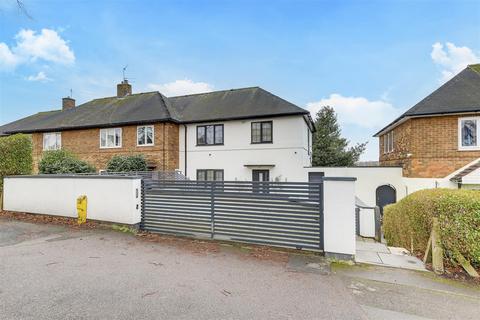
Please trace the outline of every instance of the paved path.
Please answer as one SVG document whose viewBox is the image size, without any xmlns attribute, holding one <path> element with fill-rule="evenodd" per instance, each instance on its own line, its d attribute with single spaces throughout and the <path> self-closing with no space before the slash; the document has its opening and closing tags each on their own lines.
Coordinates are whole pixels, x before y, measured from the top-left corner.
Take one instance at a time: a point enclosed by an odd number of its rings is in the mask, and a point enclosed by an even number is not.
<svg viewBox="0 0 480 320">
<path fill-rule="evenodd" d="M 332 271 L 324 260 L 316 256 L 290 255 L 269 250 L 259 251 L 243 247 L 229 246 L 188 240 L 166 239 L 161 242 L 149 242 L 127 234 L 105 230 L 74 230 L 62 227 L 9 221 L 0 218 L 0 319 L 371 319 L 476 319 L 480 311 L 480 299 L 478 290 L 441 282 L 428 277 L 431 273 L 375 267 L 332 265 Z"/>
<path fill-rule="evenodd" d="M 356 246 L 356 262 L 376 265 L 406 269 L 426 271 L 425 267 L 422 261 L 415 257 L 410 255 L 410 254 L 407 250 L 403 248 L 389 247 L 382 243 L 376 242 L 372 239 L 357 237 Z"/>
</svg>

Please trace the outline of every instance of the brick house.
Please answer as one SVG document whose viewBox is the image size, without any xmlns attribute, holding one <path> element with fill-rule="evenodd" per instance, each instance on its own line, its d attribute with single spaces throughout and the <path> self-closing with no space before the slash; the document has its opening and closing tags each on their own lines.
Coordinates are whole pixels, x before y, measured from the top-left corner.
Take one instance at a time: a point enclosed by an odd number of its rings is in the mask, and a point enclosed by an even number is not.
<svg viewBox="0 0 480 320">
<path fill-rule="evenodd" d="M 132 94 L 132 86 L 125 80 L 117 85 L 117 96 L 95 99 L 77 106 L 71 97 L 63 98 L 61 110 L 41 112 L 0 127 L 0 136 L 21 133 L 32 134 L 34 170 L 37 170 L 43 151 L 63 148 L 70 151 L 100 170 L 105 169 L 110 157 L 119 154 L 144 154 L 150 169 L 164 171 L 180 170 L 191 179 L 214 180 L 286 180 L 305 166 L 311 165 L 311 134 L 314 129 L 309 112 L 258 87 L 235 89 L 167 98 L 159 92 L 151 92 Z"/>
<path fill-rule="evenodd" d="M 387 166 L 401 166 L 403 170 L 403 176 L 409 178 L 446 178 L 461 183 L 461 178 L 479 167 L 478 162 L 480 158 L 480 64 L 469 66 L 443 85 L 377 133 L 374 137 L 379 137 L 379 157 L 380 165 Z"/>
</svg>

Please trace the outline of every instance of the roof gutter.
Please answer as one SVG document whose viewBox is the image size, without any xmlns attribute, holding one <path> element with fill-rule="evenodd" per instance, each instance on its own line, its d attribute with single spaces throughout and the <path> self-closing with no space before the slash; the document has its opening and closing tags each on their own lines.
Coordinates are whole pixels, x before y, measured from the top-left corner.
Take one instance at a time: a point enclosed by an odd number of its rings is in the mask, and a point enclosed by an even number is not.
<svg viewBox="0 0 480 320">
<path fill-rule="evenodd" d="M 66 131 L 86 129 L 103 128 L 108 128 L 127 125 L 146 124 L 156 122 L 170 122 L 178 124 L 181 122 L 172 118 L 162 118 L 160 119 L 154 119 L 131 121 L 106 124 L 87 125 L 71 127 L 54 127 L 38 129 L 28 130 L 11 130 L 3 132 L 3 134 L 28 133 L 26 134 L 33 133 L 45 132 L 60 131 Z"/>
<path fill-rule="evenodd" d="M 177 124 L 189 124 L 202 123 L 226 121 L 238 120 L 255 119 L 269 118 L 302 115 L 309 119 L 310 123 L 307 123 L 311 130 L 315 133 L 315 128 L 310 114 L 307 110 L 303 112 L 286 113 L 276 114 L 269 114 L 254 116 L 232 117 L 200 120 L 196 121 L 183 121 L 175 119 L 171 117 L 167 118 L 151 119 L 121 122 L 105 124 L 99 124 L 76 126 L 73 127 L 69 126 L 52 127 L 39 129 L 25 130 L 11 130 L 3 132 L 3 134 L 28 133 L 26 134 L 44 132 L 77 130 L 99 128 L 109 128 L 118 126 L 146 124 L 156 122 L 169 122 Z"/>
</svg>

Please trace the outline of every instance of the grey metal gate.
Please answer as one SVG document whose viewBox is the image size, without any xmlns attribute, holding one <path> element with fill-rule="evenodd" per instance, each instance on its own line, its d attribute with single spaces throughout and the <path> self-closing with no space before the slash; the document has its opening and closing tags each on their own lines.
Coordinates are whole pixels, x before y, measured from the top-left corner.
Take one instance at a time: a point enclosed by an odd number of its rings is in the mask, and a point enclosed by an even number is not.
<svg viewBox="0 0 480 320">
<path fill-rule="evenodd" d="M 319 183 L 215 181 L 217 182 L 193 181 L 145 180 L 143 184 L 142 228 L 152 232 L 167 233 L 234 241 L 313 250 L 323 250 L 323 184 Z"/>
</svg>

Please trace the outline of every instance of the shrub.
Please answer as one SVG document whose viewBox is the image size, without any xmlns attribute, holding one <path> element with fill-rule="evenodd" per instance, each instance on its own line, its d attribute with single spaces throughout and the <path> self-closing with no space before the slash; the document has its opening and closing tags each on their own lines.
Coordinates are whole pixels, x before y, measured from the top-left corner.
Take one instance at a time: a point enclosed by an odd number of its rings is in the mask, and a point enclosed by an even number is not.
<svg viewBox="0 0 480 320">
<path fill-rule="evenodd" d="M 92 173 L 96 171 L 95 167 L 82 160 L 79 159 L 71 153 L 65 150 L 50 150 L 50 151 L 44 151 L 41 159 L 39 163 L 39 172 L 43 174 L 59 174 L 82 173 Z"/>
<path fill-rule="evenodd" d="M 0 137 L 0 192 L 1 194 L 3 183 L 3 177 L 7 175 L 14 175 L 31 174 L 32 170 L 32 142 L 30 136 L 22 134 L 17 134 L 12 136 Z"/>
<path fill-rule="evenodd" d="M 438 217 L 440 228 L 440 235 L 446 255 L 451 256 L 457 250 L 467 259 L 476 265 L 480 265 L 480 191 L 470 190 L 440 189 L 418 191 L 406 197 L 397 203 L 387 206 L 384 210 L 384 229 L 385 237 L 389 245 L 399 246 L 410 248 L 411 239 L 413 239 L 414 250 L 424 253 L 431 232 L 433 217 Z"/>
<path fill-rule="evenodd" d="M 147 171 L 147 163 L 145 157 L 141 154 L 136 155 L 117 155 L 112 157 L 107 164 L 107 171 L 112 172 L 122 172 L 143 171 Z"/>
</svg>

